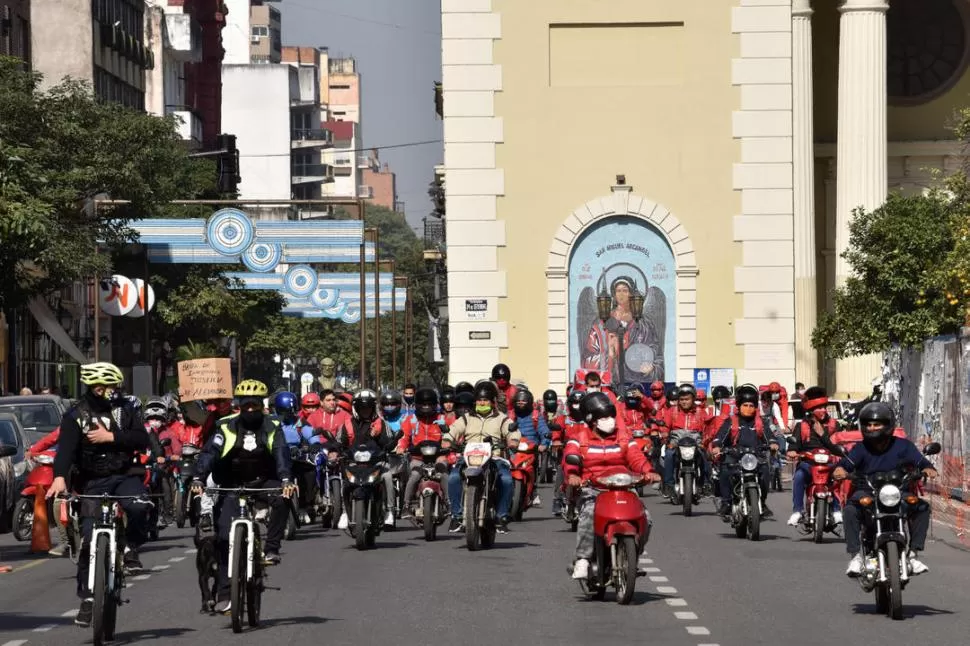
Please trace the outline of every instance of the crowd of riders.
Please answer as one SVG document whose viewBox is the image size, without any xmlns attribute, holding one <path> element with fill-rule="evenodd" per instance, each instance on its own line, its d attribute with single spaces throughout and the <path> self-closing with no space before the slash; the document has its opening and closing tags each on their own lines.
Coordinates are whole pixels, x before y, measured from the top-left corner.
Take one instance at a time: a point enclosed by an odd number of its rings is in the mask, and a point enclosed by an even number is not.
<svg viewBox="0 0 970 646">
<path fill-rule="evenodd" d="M 805 417 L 789 426 L 790 405 L 781 385 L 715 387 L 709 395 L 688 382 L 670 388 L 662 382 L 627 385 L 615 393 L 609 375 L 580 369 L 564 394 L 548 389 L 537 398 L 524 383 L 514 383 L 508 365 L 496 364 L 488 379 L 435 389 L 407 384 L 400 392 L 363 389 L 355 393 L 327 390 L 298 396 L 289 392 L 271 393 L 264 383 L 247 379 L 235 386 L 234 398 L 182 403 L 174 393 L 144 402 L 122 392 L 123 373 L 110 362 L 82 365 L 80 378 L 87 389 L 56 430 L 34 452 L 56 447 L 55 478 L 47 496 L 63 498 L 69 494 L 131 496 L 120 501 L 127 516 L 125 568 L 141 569 L 138 551 L 152 530 L 173 522 L 176 483 L 170 470 L 190 449 L 197 454 L 190 489 L 200 497 L 199 531 L 213 533 L 219 562 L 217 613 L 229 610 L 228 535 L 235 507 L 230 496 L 215 496 L 208 489 L 254 486 L 281 490 L 281 495 L 269 498 L 269 519 L 263 557 L 266 564 L 278 563 L 291 498 L 305 503 L 319 482 L 313 471 L 298 472 L 290 458 L 296 450 L 316 449 L 325 465 L 366 442 L 407 459 L 403 504 L 393 501 L 394 482 L 388 470 L 382 475 L 387 527 L 412 516 L 421 462 L 412 449 L 430 441 L 445 448 L 436 461 L 451 534 L 465 532 L 461 449 L 465 442 L 490 442 L 497 471 L 497 533 L 510 532 L 513 479 L 508 458 L 522 442 L 534 447 L 554 474 L 552 512 L 560 517 L 571 504 L 576 516 L 577 540 L 572 577 L 585 579 L 593 547 L 592 514 L 597 492 L 587 484 L 605 470 L 622 467 L 659 486 L 663 496 L 674 496 L 674 451 L 688 434 L 698 440 L 700 485 L 705 493 L 720 496 L 719 512 L 725 520 L 731 512 L 731 479 L 737 468 L 737 449 L 784 455 L 793 462 L 804 452 L 820 446 L 841 458 L 834 476 L 844 483 L 895 461 L 907 462 L 931 478 L 937 473 L 897 426 L 891 408 L 877 401 L 867 401 L 858 412 L 856 426 L 847 428 L 829 415 L 828 398 L 822 387 L 796 388 Z M 841 484 L 836 520 L 844 525 L 851 577 L 860 573 L 858 500 L 865 490 Z M 75 622 L 81 626 L 91 623 L 92 601 L 86 556 L 95 510 L 80 504 L 81 549 L 77 574 L 77 593 L 81 601 Z M 928 570 L 916 556 L 924 546 L 930 511 L 922 507 L 912 514 L 911 568 L 914 575 Z M 802 520 L 808 467 L 800 463 L 794 470 L 791 526 Z M 770 462 L 759 464 L 762 516 L 773 515 L 767 504 Z M 346 530 L 349 520 L 345 506 L 336 526 Z M 528 506 L 540 507 L 539 493 L 533 493 Z M 567 501 L 567 491 L 578 492 Z"/>
</svg>

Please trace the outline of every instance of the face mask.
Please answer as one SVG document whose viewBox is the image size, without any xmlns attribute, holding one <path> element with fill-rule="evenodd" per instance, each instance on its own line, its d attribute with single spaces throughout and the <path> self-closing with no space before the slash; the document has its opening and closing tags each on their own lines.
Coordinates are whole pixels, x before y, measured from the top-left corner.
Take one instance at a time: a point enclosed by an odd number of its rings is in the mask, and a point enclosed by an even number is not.
<svg viewBox="0 0 970 646">
<path fill-rule="evenodd" d="M 508 385 L 509 384 L 508 380 L 504 379 L 497 379 L 496 381 L 496 385 L 503 389 L 505 389 Z"/>
<path fill-rule="evenodd" d="M 244 411 L 240 412 L 240 420 L 242 424 L 248 428 L 255 428 L 262 424 L 264 417 L 263 411 L 258 410 L 254 411 Z"/>
<path fill-rule="evenodd" d="M 598 431 L 604 434 L 611 434 L 615 431 L 616 422 L 615 418 L 608 417 L 597 420 L 596 425 Z"/>
<path fill-rule="evenodd" d="M 778 401 L 780 398 L 780 394 L 774 393 L 771 397 L 772 401 Z"/>
<path fill-rule="evenodd" d="M 487 415 L 491 413 L 492 409 L 491 405 L 484 405 L 476 404 L 475 409 L 476 413 L 480 415 Z"/>
<path fill-rule="evenodd" d="M 395 407 L 383 407 L 383 412 L 386 417 L 395 417 L 398 413 L 398 409 Z"/>
<path fill-rule="evenodd" d="M 152 419 L 148 421 L 148 423 L 149 427 L 153 429 L 158 429 L 162 427 L 162 421 L 157 419 Z"/>
<path fill-rule="evenodd" d="M 408 404 L 413 404 L 414 400 L 414 396 L 412 395 L 413 396 L 404 395 L 403 398 L 404 402 Z"/>
<path fill-rule="evenodd" d="M 819 421 L 824 421 L 827 416 L 827 410 L 823 409 L 817 409 L 812 412 L 813 416 Z"/>
<path fill-rule="evenodd" d="M 600 392 L 600 387 L 598 386 L 587 386 L 587 391 L 591 393 Z"/>
</svg>

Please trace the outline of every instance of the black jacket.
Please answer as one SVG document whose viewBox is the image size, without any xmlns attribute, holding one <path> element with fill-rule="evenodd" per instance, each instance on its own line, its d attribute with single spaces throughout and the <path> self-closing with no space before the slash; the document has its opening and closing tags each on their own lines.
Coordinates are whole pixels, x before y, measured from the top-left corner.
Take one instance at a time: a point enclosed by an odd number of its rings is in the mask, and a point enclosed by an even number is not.
<svg viewBox="0 0 970 646">
<path fill-rule="evenodd" d="M 130 469 L 135 454 L 147 450 L 149 443 L 148 433 L 130 407 L 112 407 L 106 402 L 99 401 L 92 395 L 84 395 L 76 406 L 67 412 L 62 419 L 54 468 L 55 476 L 67 478 L 75 466 L 81 480 L 124 474 Z M 85 437 L 97 418 L 115 435 L 114 442 L 99 444 L 90 443 Z"/>
<path fill-rule="evenodd" d="M 215 481 L 222 486 L 237 486 L 245 484 L 249 481 L 274 479 L 290 480 L 292 476 L 290 451 L 278 420 L 266 415 L 261 427 L 255 433 L 256 448 L 250 451 L 244 450 L 243 446 L 245 435 L 250 432 L 241 427 L 238 415 L 233 415 L 221 419 L 216 423 L 214 431 L 206 443 L 196 462 L 196 479 L 204 482 L 211 472 Z M 231 447 L 225 448 L 233 434 L 235 438 Z"/>
</svg>

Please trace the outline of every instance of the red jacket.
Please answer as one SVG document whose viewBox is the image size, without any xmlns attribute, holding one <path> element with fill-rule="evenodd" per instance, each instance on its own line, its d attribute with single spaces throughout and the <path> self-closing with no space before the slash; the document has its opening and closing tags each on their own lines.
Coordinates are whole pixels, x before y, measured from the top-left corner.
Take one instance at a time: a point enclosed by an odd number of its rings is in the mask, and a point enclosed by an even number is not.
<svg viewBox="0 0 970 646">
<path fill-rule="evenodd" d="M 408 416 L 401 425 L 401 429 L 404 433 L 398 443 L 397 448 L 402 451 L 406 452 L 412 447 L 426 441 L 441 442 L 444 428 L 442 428 L 443 422 L 437 422 L 427 423 L 416 419 L 416 417 Z"/>
<path fill-rule="evenodd" d="M 332 438 L 336 438 L 337 432 L 348 423 L 351 417 L 347 412 L 339 408 L 333 413 L 327 413 L 321 408 L 304 417 L 304 422 L 316 431 L 317 429 L 321 429 Z"/>
<path fill-rule="evenodd" d="M 180 422 L 174 422 L 170 427 L 175 429 L 179 440 L 182 445 L 189 444 L 201 448 L 203 446 L 201 434 L 201 427 L 191 425 Z"/>
<path fill-rule="evenodd" d="M 445 412 L 441 413 L 440 418 L 446 425 L 450 427 L 457 419 L 457 414 L 453 411 L 449 413 Z"/>
<path fill-rule="evenodd" d="M 695 407 L 692 411 L 685 412 L 678 406 L 668 408 L 664 415 L 667 433 L 677 430 L 689 430 L 698 431 L 703 434 L 709 433 L 712 419 L 707 410 Z"/>
<path fill-rule="evenodd" d="M 174 428 L 170 425 L 159 429 L 158 434 L 159 442 L 167 439 L 171 440 L 170 445 L 164 447 L 165 457 L 170 457 L 174 455 L 181 455 L 182 444 L 178 435 L 178 429 Z M 153 432 L 151 428 L 146 425 L 147 432 Z"/>
<path fill-rule="evenodd" d="M 622 417 L 626 428 L 630 431 L 639 430 L 647 430 L 647 416 L 642 410 L 629 408 L 621 402 L 620 408 L 618 410 L 618 418 Z"/>
<path fill-rule="evenodd" d="M 31 446 L 30 449 L 31 454 L 36 455 L 49 450 L 58 443 L 60 429 L 59 426 L 46 435 L 39 441 Z"/>
<path fill-rule="evenodd" d="M 563 456 L 578 455 L 583 459 L 582 469 L 569 464 L 564 465 L 566 476 L 579 475 L 583 480 L 595 478 L 618 467 L 625 467 L 635 473 L 648 474 L 653 472 L 649 462 L 628 433 L 618 432 L 605 439 L 587 427 L 577 433 L 575 438 L 567 442 Z"/>
</svg>

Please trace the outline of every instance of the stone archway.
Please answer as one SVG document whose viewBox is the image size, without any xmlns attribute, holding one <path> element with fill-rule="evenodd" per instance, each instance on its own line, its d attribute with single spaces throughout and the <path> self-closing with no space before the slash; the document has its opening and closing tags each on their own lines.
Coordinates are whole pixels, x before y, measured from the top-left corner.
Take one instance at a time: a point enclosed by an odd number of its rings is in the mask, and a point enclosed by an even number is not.
<svg viewBox="0 0 970 646">
<path fill-rule="evenodd" d="M 607 218 L 615 216 L 630 216 L 642 219 L 653 227 L 666 241 L 673 253 L 675 267 L 676 329 L 667 331 L 675 335 L 676 374 L 666 374 L 665 381 L 692 381 L 696 361 L 696 297 L 698 268 L 693 246 L 685 226 L 666 208 L 644 197 L 633 194 L 630 186 L 618 185 L 612 187 L 611 195 L 594 199 L 576 209 L 566 218 L 554 237 L 548 253 L 546 270 L 548 302 L 548 384 L 562 393 L 571 379 L 569 362 L 571 326 L 569 308 L 569 265 L 572 252 L 584 233 Z"/>
</svg>

